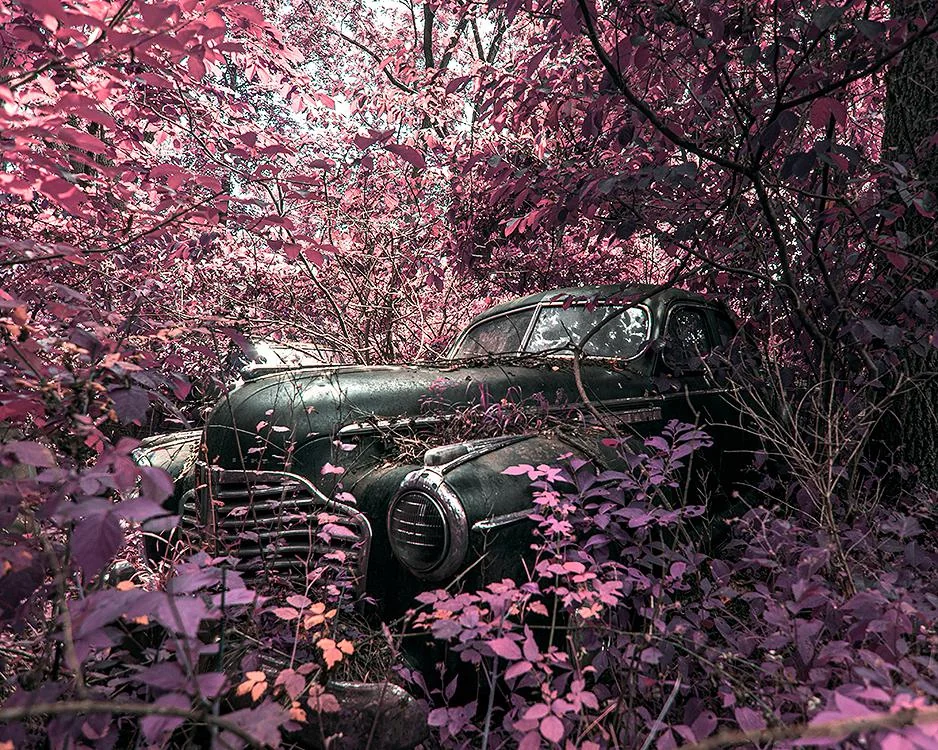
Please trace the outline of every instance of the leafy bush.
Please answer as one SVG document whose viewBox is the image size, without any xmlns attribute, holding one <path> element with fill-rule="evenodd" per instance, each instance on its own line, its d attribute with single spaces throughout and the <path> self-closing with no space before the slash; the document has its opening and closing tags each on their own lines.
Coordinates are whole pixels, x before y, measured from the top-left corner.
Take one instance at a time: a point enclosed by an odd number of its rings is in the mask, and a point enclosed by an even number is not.
<svg viewBox="0 0 938 750">
<path fill-rule="evenodd" d="M 894 715 L 910 707 L 925 708 L 938 696 L 938 604 L 933 583 L 938 560 L 935 502 L 910 498 L 902 507 L 875 507 L 866 516 L 838 524 L 857 590 L 837 570 L 829 534 L 810 516 L 785 504 L 754 508 L 731 522 L 732 537 L 707 552 L 704 507 L 673 504 L 688 457 L 709 439 L 691 426 L 672 423 L 662 437 L 646 440 L 643 454 L 628 456 L 631 472 L 596 472 L 592 465 L 578 461 L 563 470 L 531 467 L 538 526 L 537 562 L 530 582 L 503 581 L 471 594 L 440 590 L 422 595 L 416 622 L 480 672 L 483 704 L 443 705 L 429 717 L 446 747 L 552 746 L 669 748 L 713 738 L 721 732 L 768 730 L 767 737 L 785 738 L 840 719 L 893 723 L 893 728 L 844 743 L 859 747 L 874 739 L 884 747 L 935 747 L 937 724 L 909 726 L 915 714 Z M 850 732 L 822 726 L 828 742 Z M 451 682 L 437 698 L 444 702 L 456 692 Z"/>
</svg>

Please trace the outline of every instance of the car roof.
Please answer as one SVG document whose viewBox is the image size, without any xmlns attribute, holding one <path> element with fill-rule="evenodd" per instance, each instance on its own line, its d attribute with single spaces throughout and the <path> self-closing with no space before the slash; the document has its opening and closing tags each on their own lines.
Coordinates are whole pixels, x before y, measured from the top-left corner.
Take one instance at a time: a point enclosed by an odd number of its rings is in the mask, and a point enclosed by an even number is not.
<svg viewBox="0 0 938 750">
<path fill-rule="evenodd" d="M 491 317 L 544 302 L 561 301 L 569 297 L 584 301 L 589 300 L 625 302 L 651 302 L 653 306 L 664 305 L 674 299 L 680 299 L 703 303 L 711 303 L 706 297 L 700 294 L 672 287 L 663 289 L 659 285 L 628 283 L 558 288 L 536 293 L 520 298 L 501 303 L 481 313 L 470 322 L 470 326 Z"/>
</svg>

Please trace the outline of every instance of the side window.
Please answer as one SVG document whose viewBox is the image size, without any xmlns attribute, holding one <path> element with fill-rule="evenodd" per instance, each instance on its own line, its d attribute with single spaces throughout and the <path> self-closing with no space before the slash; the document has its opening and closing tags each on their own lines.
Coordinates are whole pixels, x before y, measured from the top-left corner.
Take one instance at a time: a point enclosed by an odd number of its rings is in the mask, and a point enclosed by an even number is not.
<svg viewBox="0 0 938 750">
<path fill-rule="evenodd" d="M 712 346 L 704 310 L 697 308 L 682 306 L 671 310 L 668 320 L 665 338 L 664 362 L 672 370 L 699 369 L 697 361 L 711 350 Z"/>
<path fill-rule="evenodd" d="M 518 313 L 500 316 L 488 321 L 478 324 L 469 330 L 454 356 L 458 357 L 469 357 L 490 354 L 509 353 L 519 351 L 529 323 L 533 315 L 533 309 Z"/>
</svg>

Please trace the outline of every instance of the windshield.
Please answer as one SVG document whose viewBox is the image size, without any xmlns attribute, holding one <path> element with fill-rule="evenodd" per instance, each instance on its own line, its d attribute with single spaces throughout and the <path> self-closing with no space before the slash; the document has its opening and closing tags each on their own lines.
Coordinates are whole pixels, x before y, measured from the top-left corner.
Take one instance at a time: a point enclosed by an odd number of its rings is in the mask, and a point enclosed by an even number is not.
<svg viewBox="0 0 938 750">
<path fill-rule="evenodd" d="M 468 331 L 455 353 L 455 358 L 519 352 L 565 354 L 582 345 L 584 353 L 590 356 L 627 359 L 638 355 L 649 338 L 649 315 L 644 307 L 622 308 L 600 304 L 589 309 L 581 304 L 565 308 L 558 305 L 537 307 L 533 326 L 530 325 L 535 310 L 527 310 L 490 319 L 473 327 Z M 531 331 L 525 343 L 525 334 L 529 326 Z"/>
<path fill-rule="evenodd" d="M 630 358 L 638 354 L 648 339 L 648 314 L 644 308 L 636 307 L 623 309 L 609 306 L 597 306 L 590 309 L 579 304 L 565 309 L 561 307 L 541 307 L 525 349 L 530 352 L 561 352 L 582 345 L 584 354 L 601 357 L 620 358 Z"/>
</svg>

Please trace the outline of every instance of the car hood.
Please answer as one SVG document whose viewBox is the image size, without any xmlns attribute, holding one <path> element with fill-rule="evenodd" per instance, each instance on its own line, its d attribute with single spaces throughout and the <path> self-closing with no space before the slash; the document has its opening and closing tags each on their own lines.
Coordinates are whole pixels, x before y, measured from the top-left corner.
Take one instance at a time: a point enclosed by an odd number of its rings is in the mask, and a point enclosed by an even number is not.
<svg viewBox="0 0 938 750">
<path fill-rule="evenodd" d="M 351 366 L 306 368 L 266 375 L 250 381 L 221 398 L 206 425 L 206 448 L 209 461 L 224 468 L 266 468 L 305 465 L 305 473 L 320 473 L 327 460 L 320 449 L 312 456 L 310 444 L 327 445 L 334 458 L 347 466 L 343 452 L 360 443 L 363 436 L 433 422 L 457 413 L 461 408 L 496 409 L 518 405 L 533 410 L 568 412 L 582 405 L 571 361 L 541 360 L 519 364 L 479 365 L 455 363 L 432 366 Z M 615 403 L 640 401 L 651 394 L 652 381 L 637 371 L 585 363 L 579 371 L 588 398 L 594 402 Z"/>
</svg>

